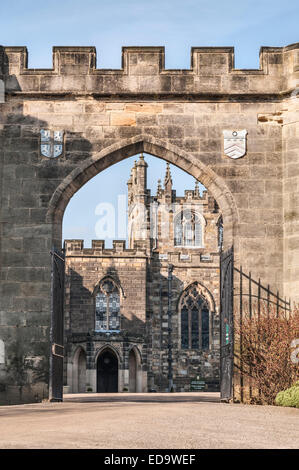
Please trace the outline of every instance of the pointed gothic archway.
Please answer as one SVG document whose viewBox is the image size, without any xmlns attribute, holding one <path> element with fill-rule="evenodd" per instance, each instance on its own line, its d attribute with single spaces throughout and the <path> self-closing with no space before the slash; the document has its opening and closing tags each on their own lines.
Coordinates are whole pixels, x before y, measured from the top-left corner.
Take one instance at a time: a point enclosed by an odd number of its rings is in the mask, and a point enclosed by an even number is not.
<svg viewBox="0 0 299 470">
<path fill-rule="evenodd" d="M 73 358 L 72 375 L 72 393 L 82 393 L 86 392 L 86 354 L 82 347 L 79 347 L 76 351 Z"/>
<path fill-rule="evenodd" d="M 129 139 L 124 139 L 113 145 L 104 149 L 98 154 L 87 160 L 69 174 L 59 185 L 53 194 L 48 207 L 47 216 L 46 220 L 51 230 L 53 246 L 61 246 L 62 234 L 62 222 L 65 209 L 72 196 L 86 183 L 96 175 L 113 165 L 121 161 L 138 153 L 143 152 L 162 159 L 171 163 L 192 176 L 202 183 L 216 200 L 221 212 L 223 218 L 224 232 L 223 247 L 230 246 L 235 243 L 238 223 L 238 216 L 234 199 L 230 191 L 222 179 L 213 170 L 202 163 L 194 155 L 190 154 L 178 147 L 156 138 L 149 136 L 140 135 Z M 99 370 L 104 371 L 104 362 L 98 362 Z M 113 353 L 110 358 L 107 356 L 106 360 L 113 361 Z M 105 384 L 104 388 L 110 389 L 110 385 Z M 116 373 L 112 381 L 116 380 Z M 98 389 L 103 386 L 98 384 Z M 236 244 L 236 252 L 238 248 L 238 244 Z M 115 369 L 118 370 L 115 363 Z"/>
<path fill-rule="evenodd" d="M 97 393 L 114 393 L 118 392 L 118 359 L 116 355 L 111 348 L 106 348 L 98 355 L 97 362 Z"/>
<path fill-rule="evenodd" d="M 62 221 L 65 209 L 72 196 L 87 182 L 99 173 L 117 163 L 140 152 L 144 152 L 169 162 L 175 165 L 195 178 L 202 183 L 216 200 L 220 208 L 223 218 L 223 223 L 225 228 L 223 244 L 225 248 L 233 245 L 235 241 L 237 228 L 238 216 L 236 205 L 232 194 L 222 178 L 217 175 L 211 168 L 205 165 L 198 159 L 191 154 L 174 145 L 152 136 L 143 135 L 139 135 L 132 138 L 120 140 L 117 144 L 112 145 L 102 150 L 100 153 L 85 161 L 65 178 L 56 189 L 51 198 L 48 208 L 46 222 L 51 225 L 53 246 L 61 246 L 62 234 Z"/>
<path fill-rule="evenodd" d="M 143 391 L 142 380 L 142 361 L 140 352 L 138 348 L 135 346 L 130 349 L 129 354 L 128 360 L 129 370 L 129 392 L 134 393 L 139 393 Z"/>
</svg>

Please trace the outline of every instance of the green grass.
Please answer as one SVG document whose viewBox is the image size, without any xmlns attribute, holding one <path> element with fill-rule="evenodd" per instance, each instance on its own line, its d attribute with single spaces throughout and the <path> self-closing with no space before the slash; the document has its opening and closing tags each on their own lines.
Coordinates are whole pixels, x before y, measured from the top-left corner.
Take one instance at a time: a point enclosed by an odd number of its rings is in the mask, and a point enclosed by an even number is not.
<svg viewBox="0 0 299 470">
<path fill-rule="evenodd" d="M 293 386 L 288 389 L 284 391 L 279 392 L 276 397 L 275 402 L 277 405 L 281 406 L 294 407 L 299 408 L 299 381 L 293 385 Z"/>
</svg>

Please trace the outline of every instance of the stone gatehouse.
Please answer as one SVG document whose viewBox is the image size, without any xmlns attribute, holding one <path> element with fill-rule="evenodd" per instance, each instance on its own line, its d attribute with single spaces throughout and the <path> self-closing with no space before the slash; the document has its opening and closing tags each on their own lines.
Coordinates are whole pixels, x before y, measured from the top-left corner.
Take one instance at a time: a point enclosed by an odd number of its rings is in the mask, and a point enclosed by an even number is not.
<svg viewBox="0 0 299 470">
<path fill-rule="evenodd" d="M 95 175 L 125 158 L 144 152 L 163 159 L 186 171 L 203 184 L 216 201 L 223 218 L 223 248 L 234 246 L 236 263 L 283 295 L 299 301 L 299 199 L 298 108 L 299 44 L 282 47 L 262 47 L 260 53 L 260 67 L 256 70 L 239 70 L 234 67 L 234 49 L 225 47 L 192 47 L 190 70 L 166 70 L 164 64 L 164 47 L 123 47 L 121 70 L 97 69 L 95 47 L 54 47 L 52 69 L 28 69 L 26 47 L 0 47 L 0 84 L 5 86 L 5 101 L 0 104 L 0 174 L 1 188 L 0 211 L 0 402 L 13 403 L 44 399 L 48 394 L 49 372 L 49 337 L 51 302 L 50 287 L 51 283 L 50 252 L 52 247 L 61 248 L 63 213 L 73 194 Z M 224 131 L 242 135 L 246 130 L 245 153 L 238 159 L 227 153 Z M 139 347 L 137 355 L 143 364 L 143 350 Z M 172 264 L 184 265 L 189 260 L 178 260 Z M 137 342 L 130 341 L 127 347 L 137 346 Z M 126 251 L 118 245 L 115 250 Z"/>
<path fill-rule="evenodd" d="M 106 249 L 102 240 L 94 240 L 91 248 L 84 248 L 82 240 L 65 240 L 66 274 L 65 336 L 66 340 L 66 390 L 74 392 L 96 391 L 101 392 L 114 392 L 118 391 L 145 392 L 149 390 L 166 391 L 219 390 L 219 254 L 221 241 L 222 217 L 216 202 L 205 190 L 202 196 L 196 183 L 194 190 L 186 190 L 184 197 L 177 197 L 173 185 L 170 170 L 167 166 L 163 189 L 159 181 L 156 195 L 152 197 L 147 187 L 147 164 L 142 156 L 134 165 L 128 184 L 129 249 L 125 249 L 125 241 L 114 241 L 112 249 Z M 115 367 L 111 367 L 114 357 Z"/>
</svg>

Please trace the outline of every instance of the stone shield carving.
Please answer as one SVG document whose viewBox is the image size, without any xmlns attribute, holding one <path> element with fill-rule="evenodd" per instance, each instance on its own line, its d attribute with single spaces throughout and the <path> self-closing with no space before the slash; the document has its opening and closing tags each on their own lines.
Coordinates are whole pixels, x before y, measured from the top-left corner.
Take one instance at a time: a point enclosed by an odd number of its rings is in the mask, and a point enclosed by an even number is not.
<svg viewBox="0 0 299 470">
<path fill-rule="evenodd" d="M 40 151 L 43 156 L 50 158 L 56 158 L 60 156 L 63 152 L 63 139 L 64 131 L 54 131 L 53 133 L 49 130 L 42 129 L 40 132 L 41 137 L 40 144 Z"/>
<path fill-rule="evenodd" d="M 243 130 L 239 131 L 223 130 L 224 140 L 224 154 L 231 158 L 236 159 L 241 157 L 246 154 L 246 140 L 247 130 Z"/>
</svg>

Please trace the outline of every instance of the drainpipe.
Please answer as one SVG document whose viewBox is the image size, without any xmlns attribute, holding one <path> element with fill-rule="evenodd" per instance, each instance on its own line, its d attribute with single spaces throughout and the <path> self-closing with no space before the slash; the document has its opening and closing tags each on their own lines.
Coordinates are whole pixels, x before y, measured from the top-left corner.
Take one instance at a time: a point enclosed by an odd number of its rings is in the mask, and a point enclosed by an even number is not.
<svg viewBox="0 0 299 470">
<path fill-rule="evenodd" d="M 173 388 L 173 379 L 172 358 L 172 313 L 171 309 L 172 289 L 172 272 L 174 267 L 171 263 L 168 266 L 168 379 L 169 387 L 168 385 L 169 393 Z"/>
</svg>

